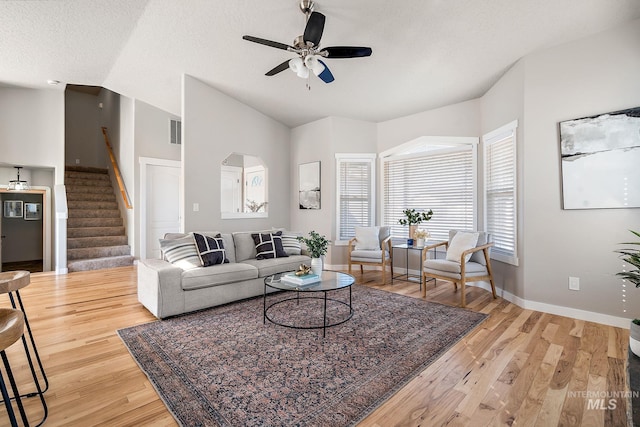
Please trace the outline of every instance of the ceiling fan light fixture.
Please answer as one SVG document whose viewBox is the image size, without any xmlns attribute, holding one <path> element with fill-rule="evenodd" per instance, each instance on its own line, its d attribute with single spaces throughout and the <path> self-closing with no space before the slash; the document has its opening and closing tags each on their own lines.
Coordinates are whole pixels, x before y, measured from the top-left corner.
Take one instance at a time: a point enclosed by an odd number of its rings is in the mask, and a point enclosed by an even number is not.
<svg viewBox="0 0 640 427">
<path fill-rule="evenodd" d="M 308 77 L 309 75 L 309 70 L 305 65 L 300 57 L 292 58 L 289 62 L 289 66 L 292 71 L 297 74 L 298 77 L 303 78 L 303 79 Z"/>
</svg>

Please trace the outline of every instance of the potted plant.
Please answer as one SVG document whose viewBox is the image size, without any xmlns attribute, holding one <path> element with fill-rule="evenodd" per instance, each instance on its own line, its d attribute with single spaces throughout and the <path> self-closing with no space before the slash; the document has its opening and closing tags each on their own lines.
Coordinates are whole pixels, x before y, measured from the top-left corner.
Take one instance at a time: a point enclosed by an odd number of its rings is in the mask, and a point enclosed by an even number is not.
<svg viewBox="0 0 640 427">
<path fill-rule="evenodd" d="M 416 246 L 421 247 L 425 246 L 425 241 L 430 235 L 429 231 L 425 229 L 416 229 L 414 233 L 414 237 L 416 240 Z"/>
<path fill-rule="evenodd" d="M 419 225 L 424 221 L 429 221 L 434 213 L 430 208 L 428 212 L 418 212 L 414 209 L 406 209 L 402 211 L 405 217 L 398 220 L 401 225 L 409 225 L 409 239 L 408 244 L 413 245 L 414 234 L 417 227 Z"/>
<path fill-rule="evenodd" d="M 636 288 L 640 287 L 640 241 L 636 242 L 626 242 L 621 244 L 626 245 L 634 245 L 637 247 L 631 247 L 622 249 L 615 251 L 621 254 L 620 257 L 624 262 L 628 264 L 630 268 L 624 271 L 616 273 L 616 275 L 629 282 L 634 284 Z M 637 318 L 632 320 L 630 327 L 630 349 L 636 356 L 640 356 L 640 319 Z M 640 238 L 640 233 L 632 230 L 630 230 L 636 237 Z"/>
<path fill-rule="evenodd" d="M 309 234 L 309 237 L 304 237 L 300 236 L 296 238 L 305 244 L 312 258 L 311 261 L 311 268 L 314 273 L 320 275 L 323 269 L 323 263 L 322 258 L 327 252 L 330 241 L 324 236 L 312 230 Z"/>
</svg>

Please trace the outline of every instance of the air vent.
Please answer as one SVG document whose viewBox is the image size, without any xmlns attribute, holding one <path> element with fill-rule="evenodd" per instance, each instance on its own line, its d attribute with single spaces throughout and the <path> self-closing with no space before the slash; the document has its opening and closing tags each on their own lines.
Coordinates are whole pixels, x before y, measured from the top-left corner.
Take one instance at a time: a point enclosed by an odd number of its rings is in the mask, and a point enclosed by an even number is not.
<svg viewBox="0 0 640 427">
<path fill-rule="evenodd" d="M 181 121 L 172 119 L 170 121 L 170 143 L 172 144 L 181 145 Z"/>
</svg>

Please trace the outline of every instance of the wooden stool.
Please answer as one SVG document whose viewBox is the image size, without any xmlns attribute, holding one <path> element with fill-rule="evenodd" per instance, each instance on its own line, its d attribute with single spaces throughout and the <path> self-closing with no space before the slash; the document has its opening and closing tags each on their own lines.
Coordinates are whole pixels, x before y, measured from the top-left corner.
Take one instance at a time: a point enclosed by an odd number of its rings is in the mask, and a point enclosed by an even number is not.
<svg viewBox="0 0 640 427">
<path fill-rule="evenodd" d="M 19 291 L 30 284 L 30 273 L 27 271 L 11 271 L 7 272 L 0 272 L 0 294 L 4 293 L 8 294 L 13 309 L 17 309 L 16 299 L 23 317 L 24 326 L 26 326 L 27 333 L 22 332 L 21 336 L 26 356 L 34 381 L 37 392 L 29 393 L 18 397 L 28 397 L 39 396 L 44 410 L 44 414 L 42 419 L 38 426 L 42 424 L 46 419 L 48 415 L 48 411 L 43 394 L 48 390 L 49 386 L 48 380 L 36 346 L 28 320 L 28 318 Z M 40 384 L 40 380 L 36 372 L 27 340 L 26 336 L 27 334 L 41 374 L 44 381 L 44 389 Z"/>
<path fill-rule="evenodd" d="M 5 351 L 5 350 L 23 336 L 24 330 L 24 316 L 22 312 L 18 310 L 5 308 L 0 308 L 0 354 L 20 412 L 24 424 L 28 426 L 28 421 L 21 400 Z M 9 395 L 5 383 L 4 378 L 0 372 L 0 391 L 12 426 L 18 426 Z"/>
</svg>

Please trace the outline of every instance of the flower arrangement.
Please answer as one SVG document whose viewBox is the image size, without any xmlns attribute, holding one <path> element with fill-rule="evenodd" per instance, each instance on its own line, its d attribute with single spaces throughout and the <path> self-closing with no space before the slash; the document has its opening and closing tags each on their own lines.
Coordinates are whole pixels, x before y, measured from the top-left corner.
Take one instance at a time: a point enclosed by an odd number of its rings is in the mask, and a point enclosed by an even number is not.
<svg viewBox="0 0 640 427">
<path fill-rule="evenodd" d="M 429 221 L 433 215 L 433 211 L 431 209 L 427 212 L 418 212 L 414 209 L 406 209 L 402 211 L 406 218 L 399 219 L 399 223 L 402 225 L 419 225 L 423 221 Z"/>
<path fill-rule="evenodd" d="M 304 237 L 300 236 L 296 238 L 302 242 L 306 245 L 308 250 L 311 254 L 312 258 L 319 258 L 324 255 L 325 255 L 328 249 L 328 244 L 331 242 L 323 235 L 321 235 L 316 232 L 312 230 L 309 234 L 310 237 Z"/>
<path fill-rule="evenodd" d="M 426 239 L 430 237 L 430 234 L 428 230 L 424 229 L 417 229 L 414 233 L 414 238 L 419 239 Z"/>
</svg>

